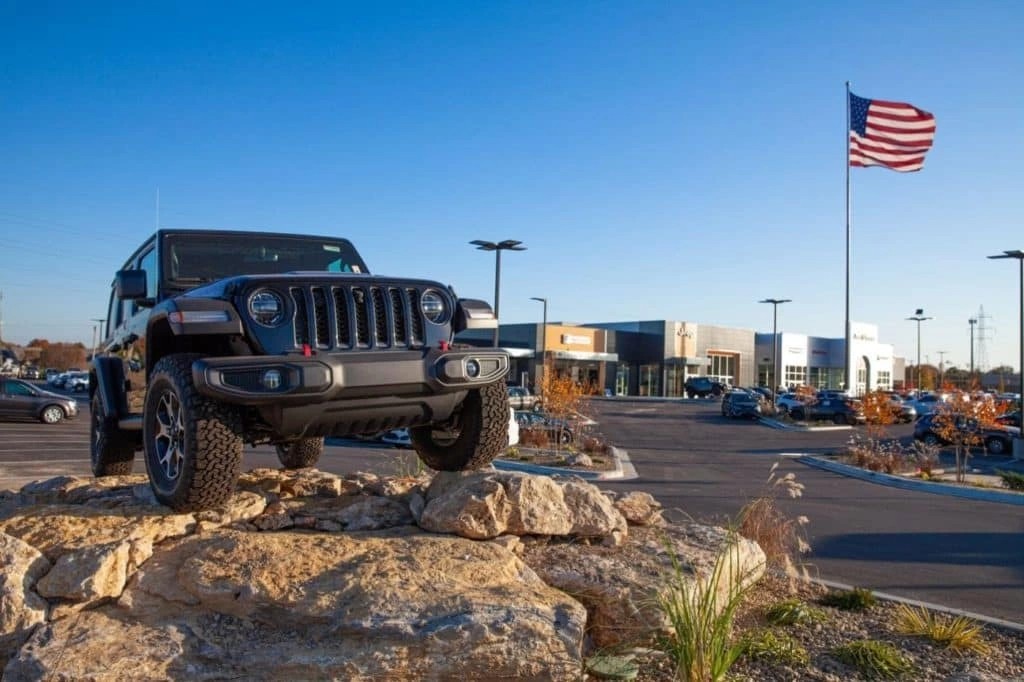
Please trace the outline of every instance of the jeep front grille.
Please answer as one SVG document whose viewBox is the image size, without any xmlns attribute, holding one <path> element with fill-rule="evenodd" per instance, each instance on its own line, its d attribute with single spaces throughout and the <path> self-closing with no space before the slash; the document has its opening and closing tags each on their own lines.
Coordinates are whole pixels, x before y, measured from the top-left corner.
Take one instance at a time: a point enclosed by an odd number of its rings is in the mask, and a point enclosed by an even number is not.
<svg viewBox="0 0 1024 682">
<path fill-rule="evenodd" d="M 295 343 L 297 348 L 307 344 L 315 348 L 327 350 L 389 349 L 406 349 L 422 347 L 424 343 L 424 327 L 417 289 L 387 286 L 307 286 L 290 288 L 289 293 L 295 308 Z"/>
</svg>

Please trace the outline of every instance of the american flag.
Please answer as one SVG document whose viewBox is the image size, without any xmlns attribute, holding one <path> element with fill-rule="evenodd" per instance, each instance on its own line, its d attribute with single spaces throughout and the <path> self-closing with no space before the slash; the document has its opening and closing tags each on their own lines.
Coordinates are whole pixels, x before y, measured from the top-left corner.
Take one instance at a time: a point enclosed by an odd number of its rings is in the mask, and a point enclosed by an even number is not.
<svg viewBox="0 0 1024 682">
<path fill-rule="evenodd" d="M 880 166 L 900 172 L 911 172 L 922 169 L 926 152 L 931 148 L 936 130 L 935 118 L 932 114 L 905 103 L 861 98 L 851 93 L 849 97 L 850 117 L 849 147 L 850 167 Z"/>
</svg>

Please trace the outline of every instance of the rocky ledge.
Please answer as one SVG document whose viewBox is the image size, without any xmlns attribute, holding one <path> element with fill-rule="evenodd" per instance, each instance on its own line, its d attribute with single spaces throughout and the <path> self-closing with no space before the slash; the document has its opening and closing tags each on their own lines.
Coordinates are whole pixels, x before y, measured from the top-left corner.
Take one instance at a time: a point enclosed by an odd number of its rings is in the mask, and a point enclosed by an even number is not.
<svg viewBox="0 0 1024 682">
<path fill-rule="evenodd" d="M 285 471 L 262 469 L 245 473 L 230 504 L 215 511 L 177 515 L 156 503 L 143 476 L 98 479 L 59 477 L 0 494 L 0 661 L 4 680 L 221 679 L 579 679 L 586 655 L 598 648 L 651 642 L 666 626 L 651 599 L 666 583 L 676 557 L 692 580 L 704 580 L 719 556 L 734 563 L 722 575 L 759 579 L 765 558 L 757 544 L 741 540 L 738 548 L 725 552 L 729 537 L 720 528 L 664 522 L 659 504 L 645 492 L 616 497 L 583 481 L 494 471 L 402 478 L 357 474 L 341 477 L 314 470 Z"/>
</svg>

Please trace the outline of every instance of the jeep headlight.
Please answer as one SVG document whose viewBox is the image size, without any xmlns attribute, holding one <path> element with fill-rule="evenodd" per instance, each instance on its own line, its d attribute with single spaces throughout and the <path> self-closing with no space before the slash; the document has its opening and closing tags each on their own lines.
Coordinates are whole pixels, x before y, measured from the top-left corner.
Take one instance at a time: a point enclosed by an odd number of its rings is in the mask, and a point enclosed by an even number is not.
<svg viewBox="0 0 1024 682">
<path fill-rule="evenodd" d="M 432 290 L 427 290 L 422 295 L 420 301 L 421 309 L 426 319 L 435 324 L 441 324 L 447 320 L 448 310 L 444 297 L 439 292 Z"/>
<path fill-rule="evenodd" d="M 261 289 L 251 294 L 248 301 L 248 308 L 250 316 L 261 325 L 272 327 L 280 325 L 284 319 L 284 300 L 280 295 L 270 289 Z"/>
</svg>

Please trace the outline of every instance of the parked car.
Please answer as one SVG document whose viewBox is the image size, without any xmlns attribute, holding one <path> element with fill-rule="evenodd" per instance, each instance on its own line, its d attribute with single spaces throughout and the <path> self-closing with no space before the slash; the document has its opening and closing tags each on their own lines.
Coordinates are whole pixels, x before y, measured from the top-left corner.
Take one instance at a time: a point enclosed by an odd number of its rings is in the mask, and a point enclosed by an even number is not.
<svg viewBox="0 0 1024 682">
<path fill-rule="evenodd" d="M 955 428 L 967 432 L 980 442 L 989 454 L 1000 455 L 1010 452 L 1012 448 L 1012 440 L 1019 435 L 1021 429 L 998 424 L 988 425 L 981 425 L 977 419 L 960 417 L 955 420 Z M 951 442 L 945 437 L 935 423 L 939 416 L 936 412 L 920 417 L 915 424 L 913 438 L 931 445 L 947 445 Z"/>
<path fill-rule="evenodd" d="M 760 417 L 763 411 L 762 403 L 764 399 L 760 394 L 747 391 L 733 390 L 726 393 L 723 397 L 721 405 L 721 412 L 723 416 L 734 418 L 750 418 L 755 419 Z"/>
<path fill-rule="evenodd" d="M 77 401 L 65 396 L 43 390 L 32 384 L 25 381 L 11 378 L 1 378 L 0 383 L 0 418 L 8 419 L 33 418 L 48 424 L 55 424 L 65 419 L 75 417 L 78 412 Z"/>
<path fill-rule="evenodd" d="M 86 372 L 69 372 L 67 377 L 64 382 L 62 387 L 66 390 L 73 392 L 87 391 L 89 387 L 89 374 Z"/>
<path fill-rule="evenodd" d="M 47 368 L 44 373 L 44 379 L 48 384 L 52 384 L 53 380 L 60 374 L 60 371 L 54 368 Z"/>
<path fill-rule="evenodd" d="M 916 398 L 905 402 L 914 407 L 918 417 L 934 413 L 938 407 L 948 401 L 948 396 L 944 394 L 922 394 Z"/>
<path fill-rule="evenodd" d="M 564 445 L 572 444 L 576 437 L 576 432 L 571 422 L 551 417 L 541 412 L 520 410 L 515 412 L 515 418 L 521 430 L 526 429 L 541 429 L 547 432 L 549 439 Z"/>
<path fill-rule="evenodd" d="M 413 446 L 408 429 L 404 428 L 390 430 L 378 435 L 375 440 L 402 448 L 412 448 Z M 508 430 L 509 435 L 508 442 L 508 446 L 513 446 L 519 443 L 519 424 L 515 416 L 515 411 L 510 408 L 509 412 L 510 414 Z"/>
<path fill-rule="evenodd" d="M 527 388 L 520 386 L 509 386 L 508 391 L 509 405 L 515 410 L 535 410 L 540 408 L 541 404 L 540 396 L 531 393 Z"/>
<path fill-rule="evenodd" d="M 40 376 L 39 368 L 33 365 L 29 365 L 22 368 L 22 378 L 29 380 L 38 380 Z"/>
<path fill-rule="evenodd" d="M 688 398 L 702 398 L 710 396 L 719 397 L 725 393 L 728 388 L 726 384 L 712 379 L 708 377 L 688 377 L 684 385 L 684 389 Z"/>
<path fill-rule="evenodd" d="M 892 409 L 896 421 L 902 423 L 910 423 L 916 420 L 919 415 L 918 414 L 915 406 L 909 402 L 894 396 L 891 400 Z"/>
<path fill-rule="evenodd" d="M 788 413 L 795 407 L 803 407 L 809 401 L 795 393 L 788 392 L 779 395 L 776 401 L 776 406 L 779 412 L 784 414 Z"/>
<path fill-rule="evenodd" d="M 854 425 L 865 422 L 865 416 L 860 402 L 847 398 L 834 398 L 830 397 L 818 400 L 790 410 L 790 414 L 795 421 L 831 421 L 837 424 L 845 424 Z"/>
<path fill-rule="evenodd" d="M 1002 425 L 1020 428 L 1022 423 L 1020 410 L 1006 413 L 996 418 L 996 422 Z"/>
</svg>

